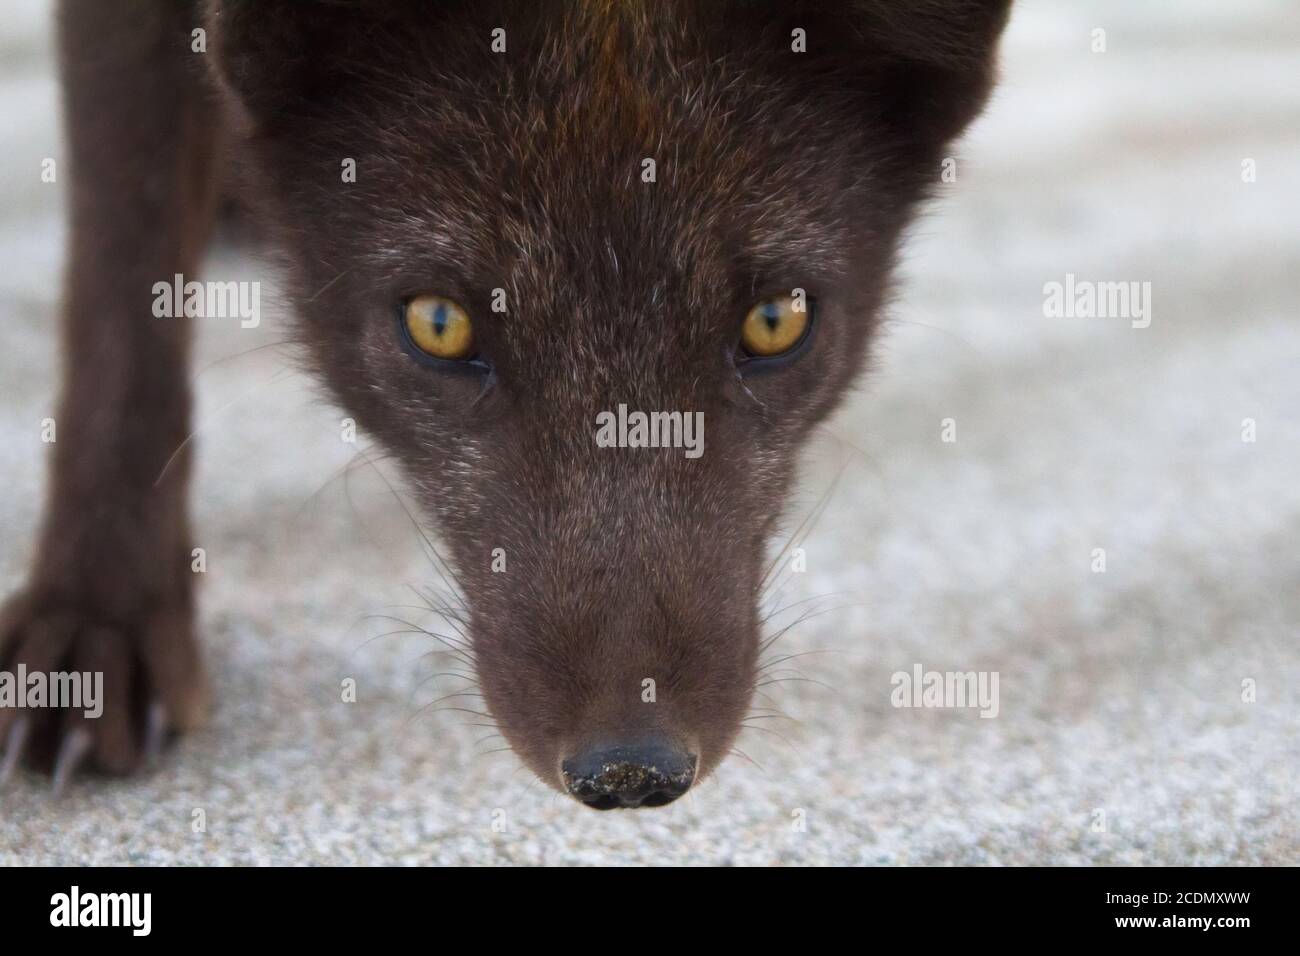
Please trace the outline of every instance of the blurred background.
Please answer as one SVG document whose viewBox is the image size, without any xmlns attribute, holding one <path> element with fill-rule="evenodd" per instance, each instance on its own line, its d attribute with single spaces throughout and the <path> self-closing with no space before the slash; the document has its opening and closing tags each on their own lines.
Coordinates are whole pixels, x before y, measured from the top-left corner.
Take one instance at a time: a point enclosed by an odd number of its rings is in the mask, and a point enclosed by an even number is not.
<svg viewBox="0 0 1300 956">
<path fill-rule="evenodd" d="M 0 863 L 704 863 L 1007 864 L 1300 863 L 1300 324 L 1300 8 L 1283 0 L 1136 4 L 1122 0 L 1021 0 L 1004 43 L 1003 81 L 987 113 L 953 152 L 957 173 L 912 233 L 891 322 L 863 388 L 815 441 L 790 531 L 829 494 L 822 517 L 798 537 L 808 571 L 786 575 L 772 608 L 809 599 L 773 623 L 793 625 L 772 649 L 780 662 L 760 704 L 784 715 L 757 723 L 718 774 L 670 808 L 635 814 L 591 814 L 544 787 L 446 695 L 462 690 L 436 646 L 366 616 L 392 613 L 432 578 L 408 521 L 380 475 L 338 435 L 341 418 L 292 367 L 271 273 L 244 252 L 220 249 L 220 275 L 264 281 L 261 328 L 208 322 L 198 341 L 197 543 L 208 551 L 201 623 L 218 704 L 209 727 L 172 751 L 157 770 L 130 782 L 87 779 L 55 803 L 45 781 L 24 775 L 0 795 Z M 5 0 L 0 18 L 0 592 L 18 586 L 30 556 L 45 477 L 40 421 L 53 413 L 64 183 L 41 183 L 41 161 L 62 154 L 47 2 Z M 998 673 L 999 715 L 891 707 L 892 673 L 925 668 Z M 1070 275 L 1093 281 L 1150 282 L 1152 319 L 1045 317 L 1044 285 Z M 356 680 L 357 702 L 342 702 L 345 679 Z"/>
</svg>

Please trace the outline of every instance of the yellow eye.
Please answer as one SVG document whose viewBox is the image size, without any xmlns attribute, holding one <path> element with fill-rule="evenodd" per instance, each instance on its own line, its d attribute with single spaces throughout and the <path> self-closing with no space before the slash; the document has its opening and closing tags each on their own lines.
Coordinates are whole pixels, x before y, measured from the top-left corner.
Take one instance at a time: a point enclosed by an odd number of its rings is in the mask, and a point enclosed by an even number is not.
<svg viewBox="0 0 1300 956">
<path fill-rule="evenodd" d="M 406 330 L 413 344 L 428 355 L 445 360 L 462 360 L 473 355 L 473 334 L 471 321 L 466 311 L 453 300 L 435 295 L 422 295 L 410 299 L 405 306 L 404 319 Z"/>
<path fill-rule="evenodd" d="M 777 356 L 790 351 L 802 340 L 809 323 L 808 303 L 806 299 L 797 300 L 791 296 L 778 296 L 758 303 L 751 308 L 745 319 L 742 330 L 742 344 L 750 355 L 761 357 Z"/>
</svg>

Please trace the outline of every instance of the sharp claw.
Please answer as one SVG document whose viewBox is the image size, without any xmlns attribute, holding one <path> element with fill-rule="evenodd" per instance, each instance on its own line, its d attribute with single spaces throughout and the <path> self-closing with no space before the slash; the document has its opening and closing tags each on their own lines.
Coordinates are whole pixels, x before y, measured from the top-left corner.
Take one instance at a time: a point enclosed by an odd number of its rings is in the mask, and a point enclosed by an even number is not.
<svg viewBox="0 0 1300 956">
<path fill-rule="evenodd" d="M 30 731 L 30 717 L 20 717 L 10 729 L 3 759 L 0 763 L 0 787 L 5 786 L 9 781 L 14 771 L 20 762 Z"/>
<path fill-rule="evenodd" d="M 153 701 L 147 711 L 144 744 L 144 759 L 146 766 L 151 767 L 155 765 L 161 752 L 167 729 L 167 718 L 165 706 L 161 701 Z"/>
<path fill-rule="evenodd" d="M 90 732 L 83 727 L 77 727 L 64 738 L 55 762 L 52 789 L 55 797 L 61 796 L 69 779 L 73 776 L 80 765 L 91 750 L 93 741 Z"/>
</svg>

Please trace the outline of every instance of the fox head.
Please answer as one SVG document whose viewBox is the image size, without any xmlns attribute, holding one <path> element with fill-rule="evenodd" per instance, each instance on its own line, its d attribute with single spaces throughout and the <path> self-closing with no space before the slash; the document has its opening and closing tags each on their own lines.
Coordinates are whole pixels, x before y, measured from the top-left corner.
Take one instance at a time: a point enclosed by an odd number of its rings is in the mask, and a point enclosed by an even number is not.
<svg viewBox="0 0 1300 956">
<path fill-rule="evenodd" d="M 210 0 L 205 11 L 218 87 L 239 132 L 234 144 L 271 240 L 285 263 L 303 340 L 337 398 L 397 461 L 444 544 L 446 561 L 467 601 L 466 628 L 486 704 L 516 754 L 545 781 L 595 807 L 658 805 L 674 799 L 726 757 L 750 705 L 758 663 L 765 554 L 794 481 L 798 450 L 863 368 L 886 294 L 900 233 L 939 172 L 945 148 L 985 103 L 1009 0 L 861 0 L 839 3 L 714 0 L 373 3 Z M 641 414 L 651 441 L 600 439 L 619 407 Z M 683 422 L 701 426 L 696 455 L 672 440 Z"/>
</svg>

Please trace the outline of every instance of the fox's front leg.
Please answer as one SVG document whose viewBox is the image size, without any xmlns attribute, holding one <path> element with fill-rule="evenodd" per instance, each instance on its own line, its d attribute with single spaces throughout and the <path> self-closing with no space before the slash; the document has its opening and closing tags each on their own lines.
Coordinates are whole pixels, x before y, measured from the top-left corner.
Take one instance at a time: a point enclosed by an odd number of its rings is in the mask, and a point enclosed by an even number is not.
<svg viewBox="0 0 1300 956">
<path fill-rule="evenodd" d="M 145 1 L 64 0 L 60 9 L 59 40 L 66 113 L 69 238 L 62 311 L 63 382 L 56 415 L 49 495 L 30 579 L 0 610 L 0 670 L 35 672 L 74 671 L 102 673 L 102 716 L 89 719 L 81 709 L 0 709 L 0 781 L 22 762 L 54 771 L 57 786 L 83 761 L 110 773 L 135 770 L 168 730 L 184 730 L 199 721 L 206 706 L 194 626 L 193 578 L 187 512 L 188 456 L 183 446 L 190 429 L 187 320 L 153 316 L 153 284 L 195 271 L 212 221 L 214 116 L 205 101 L 191 47 L 192 18 L 188 3 Z"/>
</svg>

